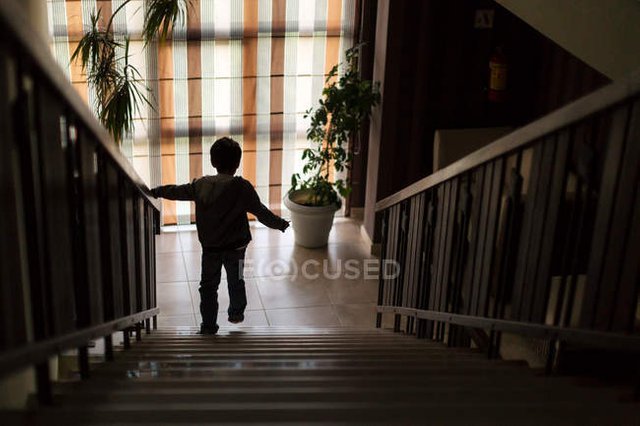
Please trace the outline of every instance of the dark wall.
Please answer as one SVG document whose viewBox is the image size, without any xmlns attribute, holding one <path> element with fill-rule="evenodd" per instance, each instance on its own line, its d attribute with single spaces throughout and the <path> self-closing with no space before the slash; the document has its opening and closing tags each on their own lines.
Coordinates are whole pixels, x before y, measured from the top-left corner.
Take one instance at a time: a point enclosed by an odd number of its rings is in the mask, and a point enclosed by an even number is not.
<svg viewBox="0 0 640 426">
<path fill-rule="evenodd" d="M 609 82 L 609 80 L 561 48 L 505 9 L 490 0 L 405 0 L 390 2 L 385 76 L 377 199 L 381 199 L 432 173 L 433 136 L 435 129 L 501 126 L 521 126 Z M 509 65 L 508 78 L 508 100 L 502 103 L 491 103 L 487 97 L 490 58 L 497 46 L 502 46 Z M 479 9 L 491 9 L 495 11 L 494 25 L 492 29 L 474 29 L 475 12 Z"/>
</svg>

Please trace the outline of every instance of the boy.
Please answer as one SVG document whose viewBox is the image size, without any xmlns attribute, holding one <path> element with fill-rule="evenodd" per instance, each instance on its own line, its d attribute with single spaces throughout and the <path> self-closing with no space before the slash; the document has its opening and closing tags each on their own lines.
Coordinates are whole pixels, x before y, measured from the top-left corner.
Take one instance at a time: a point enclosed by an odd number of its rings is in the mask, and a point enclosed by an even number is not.
<svg viewBox="0 0 640 426">
<path fill-rule="evenodd" d="M 174 200 L 196 201 L 196 221 L 198 237 L 203 249 L 202 258 L 202 271 L 199 291 L 201 296 L 200 310 L 202 317 L 201 334 L 216 334 L 218 330 L 217 319 L 218 305 L 217 292 L 221 277 L 221 269 L 223 265 L 226 270 L 230 303 L 228 310 L 229 322 L 238 324 L 244 320 L 244 311 L 247 303 L 243 273 L 243 264 L 246 248 L 251 239 L 247 216 L 247 212 L 254 214 L 260 222 L 271 228 L 285 231 L 289 223 L 271 212 L 268 208 L 261 203 L 258 195 L 252 185 L 241 177 L 233 177 L 239 166 L 242 152 L 239 144 L 230 138 L 224 136 L 213 144 L 210 151 L 211 162 L 218 174 L 214 176 L 205 176 L 183 185 L 167 185 L 151 189 L 153 196 Z"/>
</svg>

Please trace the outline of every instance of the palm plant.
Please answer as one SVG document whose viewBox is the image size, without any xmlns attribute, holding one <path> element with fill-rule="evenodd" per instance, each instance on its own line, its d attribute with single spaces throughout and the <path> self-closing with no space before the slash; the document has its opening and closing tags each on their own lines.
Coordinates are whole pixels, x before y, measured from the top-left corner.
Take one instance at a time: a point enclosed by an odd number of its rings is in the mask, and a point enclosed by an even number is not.
<svg viewBox="0 0 640 426">
<path fill-rule="evenodd" d="M 148 5 L 146 12 L 144 21 L 143 34 L 146 43 L 152 40 L 158 33 L 161 40 L 165 40 L 170 30 L 174 29 L 177 22 L 183 21 L 186 14 L 186 10 L 191 4 L 191 0 L 151 0 Z"/>
<path fill-rule="evenodd" d="M 110 88 L 109 96 L 106 99 L 100 113 L 100 119 L 107 129 L 113 136 L 116 141 L 121 141 L 123 134 L 130 133 L 133 129 L 133 122 L 136 114 L 140 115 L 140 105 L 143 104 L 151 105 L 145 93 L 141 91 L 137 82 L 141 80 L 141 76 L 137 69 L 129 63 L 129 39 L 125 39 L 125 53 L 121 60 L 123 64 L 122 68 L 122 72 L 118 74 Z"/>
<path fill-rule="evenodd" d="M 84 34 L 71 57 L 71 62 L 79 60 L 86 75 L 89 86 L 93 88 L 96 94 L 96 109 L 99 119 L 111 134 L 117 143 L 121 142 L 123 136 L 132 131 L 135 117 L 139 113 L 143 104 L 153 107 L 148 97 L 149 89 L 140 87 L 142 79 L 140 73 L 129 61 L 129 40 L 126 36 L 121 42 L 115 39 L 113 28 L 114 17 L 132 0 L 126 0 L 115 10 L 106 25 L 102 27 L 101 8 L 91 14 L 89 30 Z M 143 34 L 146 45 L 159 34 L 161 41 L 165 39 L 170 29 L 173 29 L 178 21 L 184 18 L 190 0 L 151 0 L 146 9 Z M 117 52 L 119 48 L 124 49 L 124 55 L 118 57 Z"/>
</svg>

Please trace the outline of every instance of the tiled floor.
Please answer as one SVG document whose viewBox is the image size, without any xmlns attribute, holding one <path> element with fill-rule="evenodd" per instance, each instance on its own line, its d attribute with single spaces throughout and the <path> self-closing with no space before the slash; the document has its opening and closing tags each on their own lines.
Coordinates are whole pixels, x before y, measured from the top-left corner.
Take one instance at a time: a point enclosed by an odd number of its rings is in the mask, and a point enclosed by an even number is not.
<svg viewBox="0 0 640 426">
<path fill-rule="evenodd" d="M 375 304 L 377 296 L 376 260 L 369 253 L 369 249 L 362 239 L 358 222 L 348 219 L 336 219 L 327 247 L 313 250 L 294 245 L 292 229 L 284 233 L 259 226 L 252 227 L 253 240 L 247 249 L 245 275 L 248 304 L 243 325 L 306 326 L 342 326 L 375 327 Z M 199 303 L 200 296 L 198 291 L 201 267 L 200 262 L 201 249 L 193 226 L 167 230 L 157 237 L 157 259 L 158 303 L 161 310 L 158 324 L 168 326 L 194 326 L 200 323 Z M 219 325 L 228 325 L 226 311 L 229 302 L 224 271 L 219 291 L 220 306 L 218 320 Z"/>
</svg>

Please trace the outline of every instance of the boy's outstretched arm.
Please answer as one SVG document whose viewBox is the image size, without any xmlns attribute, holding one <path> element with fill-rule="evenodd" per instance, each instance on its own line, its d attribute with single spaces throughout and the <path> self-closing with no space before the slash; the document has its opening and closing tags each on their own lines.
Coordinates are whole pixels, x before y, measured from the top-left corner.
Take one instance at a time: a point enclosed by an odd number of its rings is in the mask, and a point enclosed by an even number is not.
<svg viewBox="0 0 640 426">
<path fill-rule="evenodd" d="M 261 202 L 257 193 L 251 184 L 247 181 L 245 181 L 246 187 L 247 185 L 246 193 L 248 197 L 248 206 L 247 210 L 255 216 L 262 223 L 268 227 L 273 229 L 277 229 L 283 232 L 289 227 L 289 222 L 276 215 L 272 212 L 264 205 Z"/>
<path fill-rule="evenodd" d="M 191 201 L 195 201 L 195 192 L 193 187 L 193 183 L 188 183 L 181 185 L 166 185 L 157 187 L 150 190 L 152 195 L 157 198 L 164 198 L 172 200 Z"/>
</svg>

